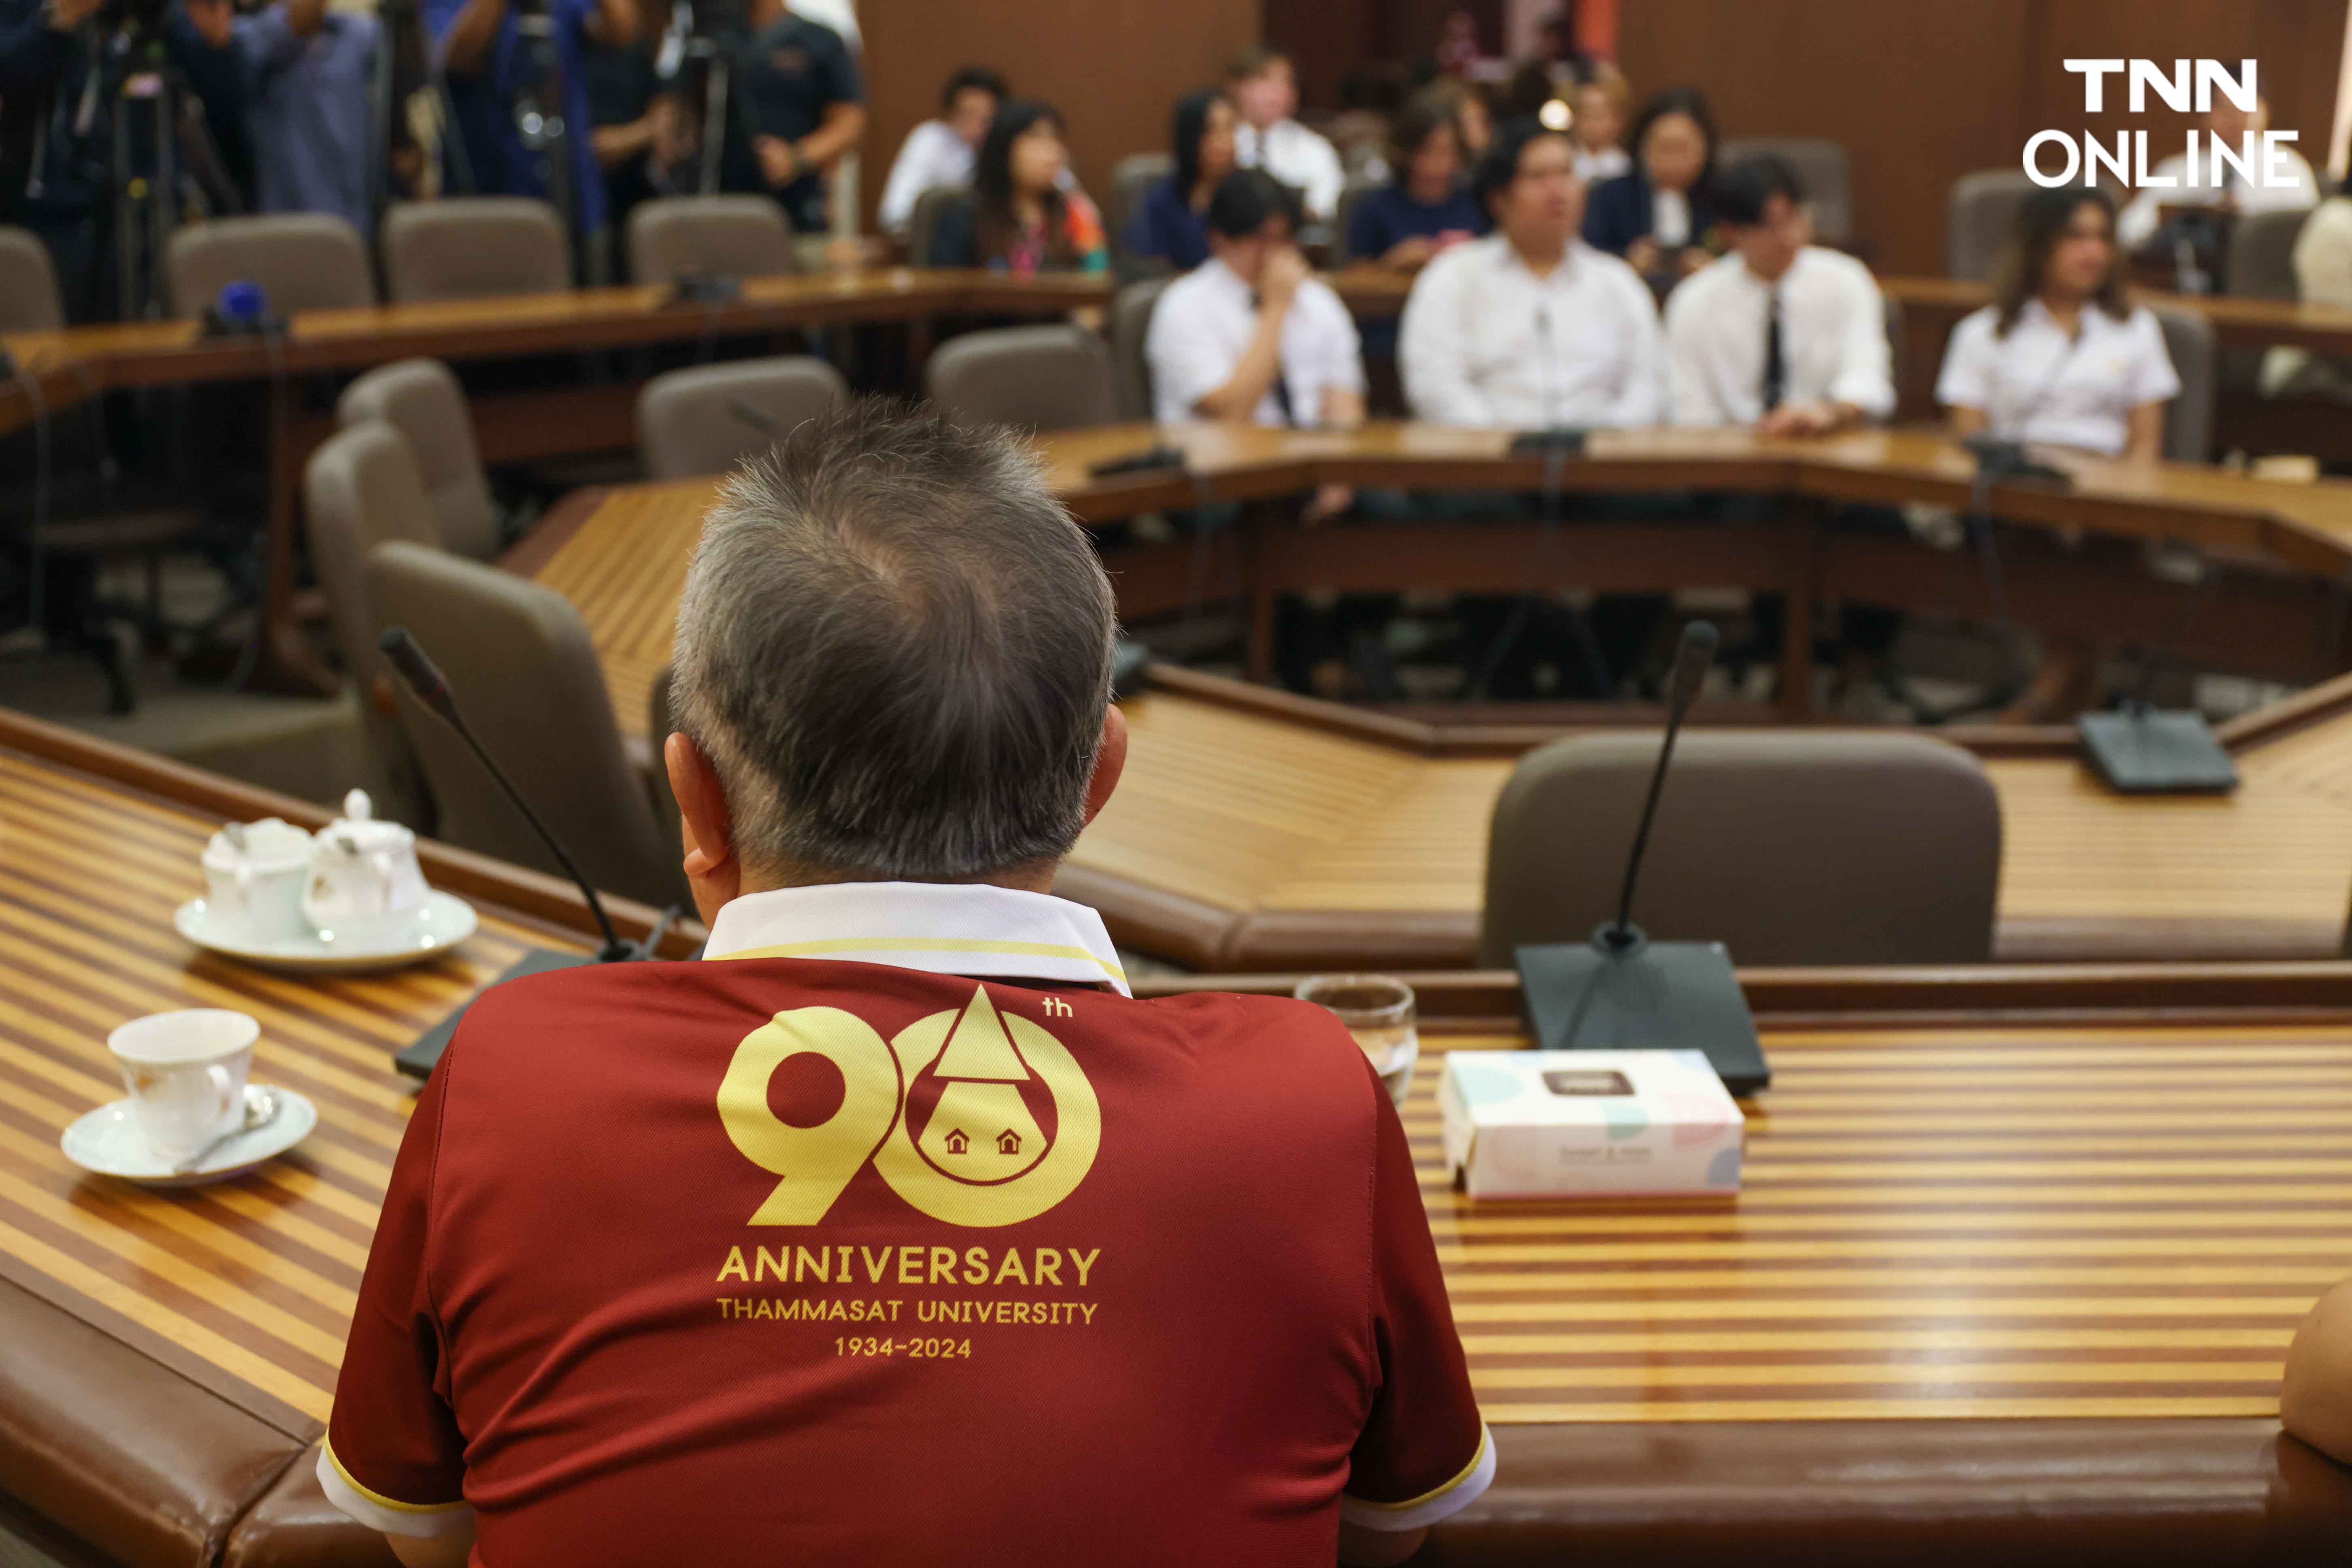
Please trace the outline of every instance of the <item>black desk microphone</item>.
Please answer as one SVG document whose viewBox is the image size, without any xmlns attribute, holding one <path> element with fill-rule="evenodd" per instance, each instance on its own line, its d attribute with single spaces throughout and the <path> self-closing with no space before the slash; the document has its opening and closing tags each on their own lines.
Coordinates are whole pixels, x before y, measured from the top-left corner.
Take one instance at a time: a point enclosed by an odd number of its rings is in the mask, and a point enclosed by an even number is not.
<svg viewBox="0 0 2352 1568">
<path fill-rule="evenodd" d="M 620 938 L 597 894 L 563 847 L 466 724 L 455 702 L 446 678 L 405 627 L 390 627 L 380 637 L 379 647 L 413 696 L 455 731 L 481 763 L 582 893 L 604 941 L 593 957 L 551 949 L 532 949 L 491 984 L 524 975 L 593 963 L 638 961 L 654 957 L 670 924 L 680 911 L 674 906 L 665 911 L 641 943 Z M 462 1005 L 394 1058 L 398 1069 L 417 1077 L 427 1077 L 447 1045 L 466 1008 Z"/>
<path fill-rule="evenodd" d="M 1719 942 L 1653 942 L 1631 919 L 1639 874 L 1680 729 L 1702 686 L 1720 638 L 1711 623 L 1693 622 L 1685 627 L 1668 681 L 1668 714 L 1658 759 L 1632 845 L 1615 917 L 1582 942 L 1520 946 L 1516 952 L 1526 1021 L 1540 1049 L 1695 1049 L 1702 1052 L 1733 1095 L 1747 1095 L 1769 1086 L 1769 1072 L 1727 950 Z"/>
<path fill-rule="evenodd" d="M 2117 711 L 2081 713 L 2076 723 L 2088 760 L 2109 785 L 2119 792 L 2136 794 L 2222 794 L 2235 789 L 2240 778 L 2233 761 L 2200 712 L 2192 710 L 2165 710 L 2154 707 L 2154 687 L 2160 673 L 2171 665 L 2196 614 L 2216 579 L 2200 562 L 2200 572 L 2176 627 L 2163 646 L 2146 654 L 2137 688 Z"/>
</svg>

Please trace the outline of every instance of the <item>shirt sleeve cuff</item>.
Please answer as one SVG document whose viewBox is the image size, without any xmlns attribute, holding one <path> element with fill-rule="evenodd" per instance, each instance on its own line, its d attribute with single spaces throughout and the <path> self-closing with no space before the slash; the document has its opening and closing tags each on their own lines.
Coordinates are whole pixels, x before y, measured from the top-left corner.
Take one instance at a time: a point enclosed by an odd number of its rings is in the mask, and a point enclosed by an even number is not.
<svg viewBox="0 0 2352 1568">
<path fill-rule="evenodd" d="M 1397 1532 L 1423 1529 L 1451 1516 L 1476 1500 L 1489 1487 L 1495 1475 L 1496 1455 L 1490 1431 L 1483 1425 L 1476 1456 L 1455 1477 L 1427 1493 L 1397 1502 L 1372 1502 L 1342 1494 L 1339 1513 L 1343 1522 L 1371 1531 Z"/>
<path fill-rule="evenodd" d="M 474 1510 L 465 1501 L 422 1504 L 404 1502 L 371 1490 L 349 1476 L 335 1457 L 331 1445 L 323 1441 L 316 1470 L 324 1495 L 336 1509 L 361 1524 L 386 1534 L 417 1538 L 438 1538 L 467 1533 L 473 1528 Z"/>
</svg>

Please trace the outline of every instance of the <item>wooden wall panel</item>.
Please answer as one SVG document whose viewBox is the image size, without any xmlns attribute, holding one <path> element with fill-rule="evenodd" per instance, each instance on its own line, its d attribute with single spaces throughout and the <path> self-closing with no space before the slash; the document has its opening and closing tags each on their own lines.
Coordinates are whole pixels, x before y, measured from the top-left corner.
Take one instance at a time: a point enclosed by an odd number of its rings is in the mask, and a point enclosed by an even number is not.
<svg viewBox="0 0 2352 1568">
<path fill-rule="evenodd" d="M 1042 98 L 1058 107 L 1067 118 L 1077 175 L 1098 199 L 1107 195 L 1110 165 L 1129 152 L 1165 149 L 1171 104 L 1186 91 L 1218 81 L 1230 57 L 1259 37 L 1260 0 L 963 0 L 955 5 L 888 0 L 860 9 L 872 114 L 862 192 L 869 225 L 890 162 L 909 128 L 936 112 L 938 93 L 947 76 L 965 62 L 989 63 L 1007 74 L 1016 93 Z"/>
</svg>

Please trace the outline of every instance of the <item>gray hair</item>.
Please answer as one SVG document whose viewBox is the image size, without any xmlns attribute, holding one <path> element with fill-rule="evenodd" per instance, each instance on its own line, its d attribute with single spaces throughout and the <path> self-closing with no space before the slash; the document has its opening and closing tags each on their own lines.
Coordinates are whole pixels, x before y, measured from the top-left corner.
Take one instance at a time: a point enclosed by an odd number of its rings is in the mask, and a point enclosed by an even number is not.
<svg viewBox="0 0 2352 1568">
<path fill-rule="evenodd" d="M 803 424 L 729 480 L 706 521 L 680 600 L 675 643 L 674 709 L 681 728 L 713 763 L 730 808 L 736 853 L 751 868 L 874 879 L 962 880 L 1066 856 L 1079 834 L 1108 698 L 1115 611 L 1110 586 L 1087 537 L 1049 491 L 1034 454 L 1008 431 L 971 429 L 929 411 L 867 397 Z"/>
</svg>

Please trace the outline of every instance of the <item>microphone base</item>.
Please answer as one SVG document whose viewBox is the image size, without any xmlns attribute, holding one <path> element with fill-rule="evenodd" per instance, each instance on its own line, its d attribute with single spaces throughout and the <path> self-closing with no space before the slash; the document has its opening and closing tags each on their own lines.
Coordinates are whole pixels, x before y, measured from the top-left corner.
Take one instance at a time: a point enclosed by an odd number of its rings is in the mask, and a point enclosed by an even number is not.
<svg viewBox="0 0 2352 1568">
<path fill-rule="evenodd" d="M 2112 789 L 2127 794 L 2221 794 L 2235 790 L 2240 779 L 2233 761 L 2200 714 L 2195 712 L 2145 710 L 2085 713 L 2078 719 L 2078 727 L 2088 761 Z"/>
<path fill-rule="evenodd" d="M 1613 948 L 1598 936 L 1591 942 L 1521 946 L 1517 952 L 1524 1019 L 1539 1049 L 1675 1049 L 1701 1051 L 1732 1095 L 1745 1098 L 1769 1086 L 1770 1072 L 1727 951 L 1720 942 L 1643 942 Z"/>
</svg>

